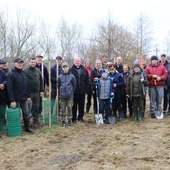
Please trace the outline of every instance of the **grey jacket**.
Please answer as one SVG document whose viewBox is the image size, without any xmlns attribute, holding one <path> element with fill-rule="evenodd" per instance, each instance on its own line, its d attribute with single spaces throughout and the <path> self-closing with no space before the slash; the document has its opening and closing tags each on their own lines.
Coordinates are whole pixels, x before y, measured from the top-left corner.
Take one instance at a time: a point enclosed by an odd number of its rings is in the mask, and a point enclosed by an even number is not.
<svg viewBox="0 0 170 170">
<path fill-rule="evenodd" d="M 58 78 L 58 84 L 59 94 L 59 98 L 72 98 L 74 97 L 74 93 L 76 89 L 76 80 L 74 75 L 68 72 L 69 73 L 61 73 Z"/>
</svg>

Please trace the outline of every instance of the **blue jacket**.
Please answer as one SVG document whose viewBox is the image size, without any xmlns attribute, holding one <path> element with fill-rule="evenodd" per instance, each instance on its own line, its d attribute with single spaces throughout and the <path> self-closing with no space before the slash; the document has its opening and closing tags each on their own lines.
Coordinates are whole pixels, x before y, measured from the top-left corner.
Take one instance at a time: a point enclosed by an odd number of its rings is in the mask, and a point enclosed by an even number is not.
<svg viewBox="0 0 170 170">
<path fill-rule="evenodd" d="M 115 93 L 122 93 L 122 89 L 124 85 L 124 81 L 122 75 L 119 73 L 115 72 L 114 74 L 109 73 L 108 77 L 109 76 L 113 81 L 113 84 L 116 84 L 115 91 Z"/>
</svg>

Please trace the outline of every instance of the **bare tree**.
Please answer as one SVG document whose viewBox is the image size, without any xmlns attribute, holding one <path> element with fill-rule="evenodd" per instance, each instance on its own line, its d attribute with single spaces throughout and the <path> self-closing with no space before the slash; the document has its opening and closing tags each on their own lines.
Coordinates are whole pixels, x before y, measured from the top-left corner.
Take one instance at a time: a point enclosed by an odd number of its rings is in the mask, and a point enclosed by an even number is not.
<svg viewBox="0 0 170 170">
<path fill-rule="evenodd" d="M 39 52 L 39 54 L 44 54 L 45 57 L 46 55 L 48 60 L 54 59 L 56 51 L 56 42 L 54 36 L 55 35 L 54 32 L 52 32 L 51 26 L 46 24 L 42 22 L 40 25 L 38 35 L 38 39 L 37 37 L 39 44 L 39 46 L 37 46 L 37 52 Z"/>
<path fill-rule="evenodd" d="M 57 32 L 56 30 L 57 35 L 61 50 L 61 56 L 68 60 L 69 63 L 73 62 L 72 61 L 72 59 L 75 53 L 78 53 L 78 42 L 80 41 L 81 35 L 81 30 L 79 26 L 75 23 L 70 26 L 66 23 L 66 21 L 62 18 L 57 28 Z"/>
<path fill-rule="evenodd" d="M 134 23 L 133 30 L 134 36 L 136 47 L 136 53 L 140 53 L 145 55 L 146 56 L 150 51 L 151 47 L 152 35 L 151 37 L 152 33 L 152 24 L 148 16 L 147 17 L 144 13 L 140 13 L 140 15 L 139 15 Z"/>
<path fill-rule="evenodd" d="M 130 56 L 132 52 L 131 52 L 134 46 L 133 43 L 133 37 L 130 31 L 126 28 L 116 22 L 115 21 L 111 16 L 109 12 L 107 19 L 102 20 L 99 24 L 98 23 L 97 30 L 95 36 L 93 36 L 91 40 L 96 42 L 99 53 L 102 55 L 104 54 L 108 56 L 111 61 L 115 61 L 114 60 L 116 56 L 121 56 L 124 60 L 128 58 L 128 56 Z"/>
</svg>

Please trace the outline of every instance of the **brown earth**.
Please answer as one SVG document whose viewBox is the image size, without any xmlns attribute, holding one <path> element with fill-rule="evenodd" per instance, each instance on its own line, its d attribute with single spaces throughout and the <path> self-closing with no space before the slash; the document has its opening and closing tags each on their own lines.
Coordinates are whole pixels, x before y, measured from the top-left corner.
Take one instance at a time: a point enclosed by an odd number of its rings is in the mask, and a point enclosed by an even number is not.
<svg viewBox="0 0 170 170">
<path fill-rule="evenodd" d="M 102 169 L 119 170 L 170 170 L 170 117 L 166 116 L 163 120 L 151 119 L 147 113 L 143 122 L 134 122 L 129 119 L 119 122 L 115 125 L 96 125 L 95 121 L 92 115 L 85 115 L 85 123 L 76 123 L 70 128 L 62 128 L 60 124 L 51 127 L 45 126 L 36 130 L 36 132 L 32 135 L 24 132 L 23 136 L 12 138 L 8 137 L 7 134 L 1 134 L 0 143 L 0 169 L 5 170 L 60 170 L 98 170 Z"/>
</svg>

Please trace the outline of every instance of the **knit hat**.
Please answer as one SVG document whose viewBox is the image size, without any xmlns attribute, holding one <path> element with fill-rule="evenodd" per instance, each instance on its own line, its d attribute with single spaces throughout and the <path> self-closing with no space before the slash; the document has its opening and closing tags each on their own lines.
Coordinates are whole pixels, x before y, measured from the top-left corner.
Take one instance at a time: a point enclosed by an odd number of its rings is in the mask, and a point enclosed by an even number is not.
<svg viewBox="0 0 170 170">
<path fill-rule="evenodd" d="M 157 60 L 158 62 L 158 57 L 156 56 L 152 56 L 151 58 L 151 62 L 153 60 Z"/>
<path fill-rule="evenodd" d="M 141 69 L 140 65 L 138 64 L 134 64 L 133 68 L 137 67 Z"/>
<path fill-rule="evenodd" d="M 134 65 L 137 64 L 139 64 L 139 59 L 137 59 L 134 61 Z"/>
</svg>

